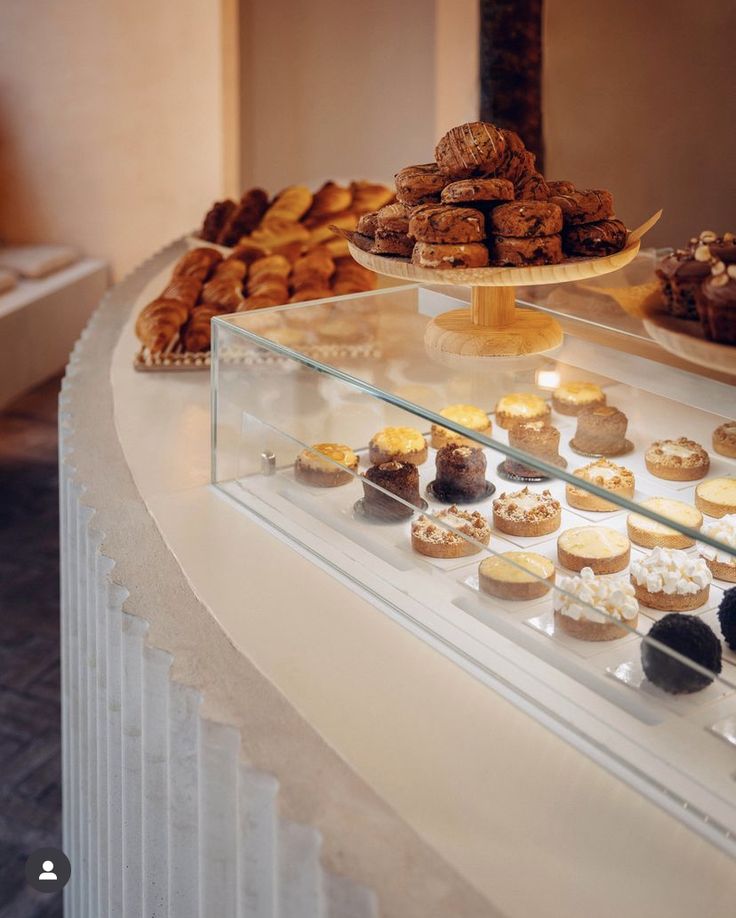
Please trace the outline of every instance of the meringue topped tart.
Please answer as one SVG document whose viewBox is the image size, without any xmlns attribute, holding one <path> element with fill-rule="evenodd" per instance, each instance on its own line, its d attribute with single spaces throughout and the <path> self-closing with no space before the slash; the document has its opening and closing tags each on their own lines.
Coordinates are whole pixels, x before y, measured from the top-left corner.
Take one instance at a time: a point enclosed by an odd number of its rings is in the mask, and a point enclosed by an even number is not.
<svg viewBox="0 0 736 918">
<path fill-rule="evenodd" d="M 707 544 L 699 543 L 700 555 L 705 561 L 714 577 L 729 582 L 736 583 L 736 514 L 730 514 L 720 518 L 705 521 L 702 528 L 703 533 L 720 542 L 725 547 L 717 549 Z"/>
<path fill-rule="evenodd" d="M 560 577 L 554 599 L 554 615 L 555 627 L 577 639 L 591 641 L 610 641 L 626 636 L 638 623 L 639 606 L 633 587 L 626 578 L 597 578 L 591 568 L 585 567 L 578 576 Z M 629 628 L 621 627 L 624 622 Z"/>
<path fill-rule="evenodd" d="M 657 547 L 641 560 L 636 559 L 632 562 L 630 570 L 630 579 L 639 602 L 651 608 L 664 611 L 690 611 L 703 605 L 708 599 L 712 575 L 704 559 L 681 550 Z"/>
<path fill-rule="evenodd" d="M 632 542 L 643 547 L 652 548 L 659 546 L 671 548 L 690 548 L 696 543 L 694 539 L 662 523 L 640 514 L 632 513 L 627 518 L 628 535 Z M 703 517 L 700 511 L 690 505 L 675 499 L 659 497 L 654 497 L 641 502 L 640 506 L 645 507 L 674 522 L 693 529 L 701 529 Z"/>
</svg>

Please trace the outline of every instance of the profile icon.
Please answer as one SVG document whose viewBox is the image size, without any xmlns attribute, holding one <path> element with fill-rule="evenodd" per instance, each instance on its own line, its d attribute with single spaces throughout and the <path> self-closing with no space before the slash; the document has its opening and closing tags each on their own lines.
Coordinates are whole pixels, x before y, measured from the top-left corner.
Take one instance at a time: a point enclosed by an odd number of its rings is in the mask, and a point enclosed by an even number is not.
<svg viewBox="0 0 736 918">
<path fill-rule="evenodd" d="M 53 881 L 58 880 L 57 874 L 53 872 L 54 868 L 54 863 L 50 860 L 45 860 L 42 865 L 42 872 L 38 876 L 39 881 Z"/>
</svg>

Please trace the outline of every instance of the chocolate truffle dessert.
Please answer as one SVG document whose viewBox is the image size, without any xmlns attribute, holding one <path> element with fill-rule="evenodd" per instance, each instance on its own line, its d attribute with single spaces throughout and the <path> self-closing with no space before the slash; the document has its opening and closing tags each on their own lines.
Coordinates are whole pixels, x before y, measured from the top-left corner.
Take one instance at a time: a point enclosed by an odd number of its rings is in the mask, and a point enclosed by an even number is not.
<svg viewBox="0 0 736 918">
<path fill-rule="evenodd" d="M 404 501 L 419 508 L 425 507 L 419 492 L 419 472 L 414 464 L 395 461 L 390 461 L 370 467 L 365 474 L 363 508 L 365 515 L 381 521 L 390 521 L 411 518 L 414 510 L 378 489 L 382 488 L 396 495 Z M 371 484 L 379 485 L 373 488 Z"/>
<path fill-rule="evenodd" d="M 721 344 L 736 345 L 736 264 L 727 265 L 722 261 L 716 261 L 710 268 L 710 273 L 696 292 L 696 309 L 706 338 Z"/>
<path fill-rule="evenodd" d="M 729 264 L 736 264 L 736 246 L 733 233 L 729 233 L 719 236 L 714 231 L 706 230 L 691 239 L 685 248 L 678 249 L 660 262 L 656 270 L 665 305 L 672 315 L 686 319 L 697 320 L 699 316 L 697 302 L 701 285 L 709 276 L 713 263 L 719 261 Z"/>
<path fill-rule="evenodd" d="M 450 503 L 468 503 L 480 500 L 490 494 L 486 480 L 486 459 L 482 449 L 466 445 L 448 444 L 438 451 L 436 457 L 436 477 L 431 486 L 434 497 L 441 502 Z"/>
<path fill-rule="evenodd" d="M 519 423 L 509 430 L 509 445 L 551 465 L 564 468 L 567 464 L 566 460 L 559 455 L 560 432 L 557 428 L 542 421 L 529 421 Z M 504 471 L 508 474 L 520 477 L 535 478 L 546 478 L 547 476 L 540 470 L 511 458 L 507 458 L 504 463 Z"/>
<path fill-rule="evenodd" d="M 625 437 L 628 423 L 626 415 L 615 407 L 606 405 L 598 405 L 585 408 L 579 414 L 575 436 L 571 444 L 577 451 L 587 455 L 616 456 L 628 450 L 629 444 Z"/>
<path fill-rule="evenodd" d="M 725 642 L 730 649 L 736 651 L 736 587 L 732 587 L 724 592 L 718 610 L 718 617 L 720 626 Z"/>
<path fill-rule="evenodd" d="M 683 613 L 669 613 L 652 626 L 648 635 L 715 674 L 721 673 L 721 644 L 712 629 L 697 616 Z M 689 694 L 705 689 L 714 679 L 686 665 L 653 645 L 645 637 L 641 646 L 641 661 L 645 675 L 651 682 L 670 694 Z"/>
</svg>

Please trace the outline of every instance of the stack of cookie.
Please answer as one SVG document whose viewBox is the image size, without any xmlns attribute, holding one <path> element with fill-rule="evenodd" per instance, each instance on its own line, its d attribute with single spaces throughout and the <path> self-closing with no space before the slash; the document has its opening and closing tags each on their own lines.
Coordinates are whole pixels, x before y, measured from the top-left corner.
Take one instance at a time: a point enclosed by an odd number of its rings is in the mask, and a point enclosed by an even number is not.
<svg viewBox="0 0 736 918">
<path fill-rule="evenodd" d="M 397 203 L 361 217 L 352 238 L 353 243 L 374 254 L 410 257 L 416 265 L 439 268 L 557 264 L 567 255 L 588 257 L 608 254 L 624 247 L 627 229 L 613 217 L 612 195 L 604 191 L 577 191 L 571 182 L 547 182 L 518 134 L 482 121 L 456 126 L 441 138 L 435 150 L 435 162 L 405 167 L 395 175 Z"/>
</svg>

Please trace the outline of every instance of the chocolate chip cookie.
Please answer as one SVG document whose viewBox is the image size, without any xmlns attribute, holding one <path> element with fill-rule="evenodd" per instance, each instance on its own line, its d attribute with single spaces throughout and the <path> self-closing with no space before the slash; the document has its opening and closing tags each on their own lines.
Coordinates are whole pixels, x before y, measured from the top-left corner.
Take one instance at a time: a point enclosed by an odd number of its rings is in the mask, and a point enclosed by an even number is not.
<svg viewBox="0 0 736 918">
<path fill-rule="evenodd" d="M 522 179 L 515 184 L 515 196 L 519 200 L 545 201 L 549 199 L 549 188 L 543 176 L 539 172 L 534 172 L 522 178 Z"/>
<path fill-rule="evenodd" d="M 376 232 L 381 231 L 393 232 L 405 234 L 408 232 L 410 219 L 412 212 L 412 208 L 405 204 L 398 202 L 386 205 L 376 212 Z"/>
<path fill-rule="evenodd" d="M 614 216 L 612 193 L 605 190 L 584 190 L 551 196 L 550 200 L 561 208 L 565 223 L 574 225 L 602 221 Z"/>
<path fill-rule="evenodd" d="M 501 236 L 518 237 L 525 237 L 557 234 L 561 232 L 563 223 L 561 209 L 557 204 L 549 202 L 533 201 L 521 201 L 508 203 L 495 208 L 492 212 L 490 221 L 493 232 Z"/>
<path fill-rule="evenodd" d="M 512 201 L 514 197 L 514 188 L 511 181 L 501 178 L 472 178 L 453 182 L 445 186 L 441 194 L 441 202 L 448 204 L 468 202 L 477 202 L 482 203 L 502 201 Z"/>
<path fill-rule="evenodd" d="M 490 241 L 491 260 L 494 265 L 517 267 L 531 265 L 556 264 L 562 261 L 563 257 L 561 239 L 559 234 L 553 235 L 544 235 L 522 238 L 499 236 L 494 236 Z"/>
<path fill-rule="evenodd" d="M 485 223 L 483 214 L 478 209 L 440 204 L 425 204 L 414 209 L 409 224 L 409 235 L 421 242 L 449 244 L 457 244 L 479 242 L 485 237 Z"/>
<path fill-rule="evenodd" d="M 412 263 L 421 267 L 436 268 L 457 268 L 486 267 L 489 262 L 489 255 L 487 247 L 480 243 L 472 243 L 455 245 L 449 244 L 437 244 L 425 242 L 417 242 L 412 253 Z"/>
<path fill-rule="evenodd" d="M 601 221 L 570 226 L 566 227 L 563 236 L 563 247 L 566 254 L 572 256 L 587 256 L 592 257 L 608 255 L 621 250 L 625 245 L 627 234 L 626 226 L 619 220 L 611 219 Z"/>
<path fill-rule="evenodd" d="M 506 148 L 506 140 L 502 132 L 492 124 L 484 122 L 471 122 L 453 128 L 440 139 L 435 150 L 435 159 L 440 168 L 452 178 L 466 178 L 475 174 L 494 173 L 503 160 Z"/>
<path fill-rule="evenodd" d="M 440 194 L 447 181 L 447 177 L 435 163 L 406 166 L 395 175 L 396 193 L 397 200 L 403 204 L 414 205 L 422 203 L 435 202 L 440 201 Z"/>
</svg>

